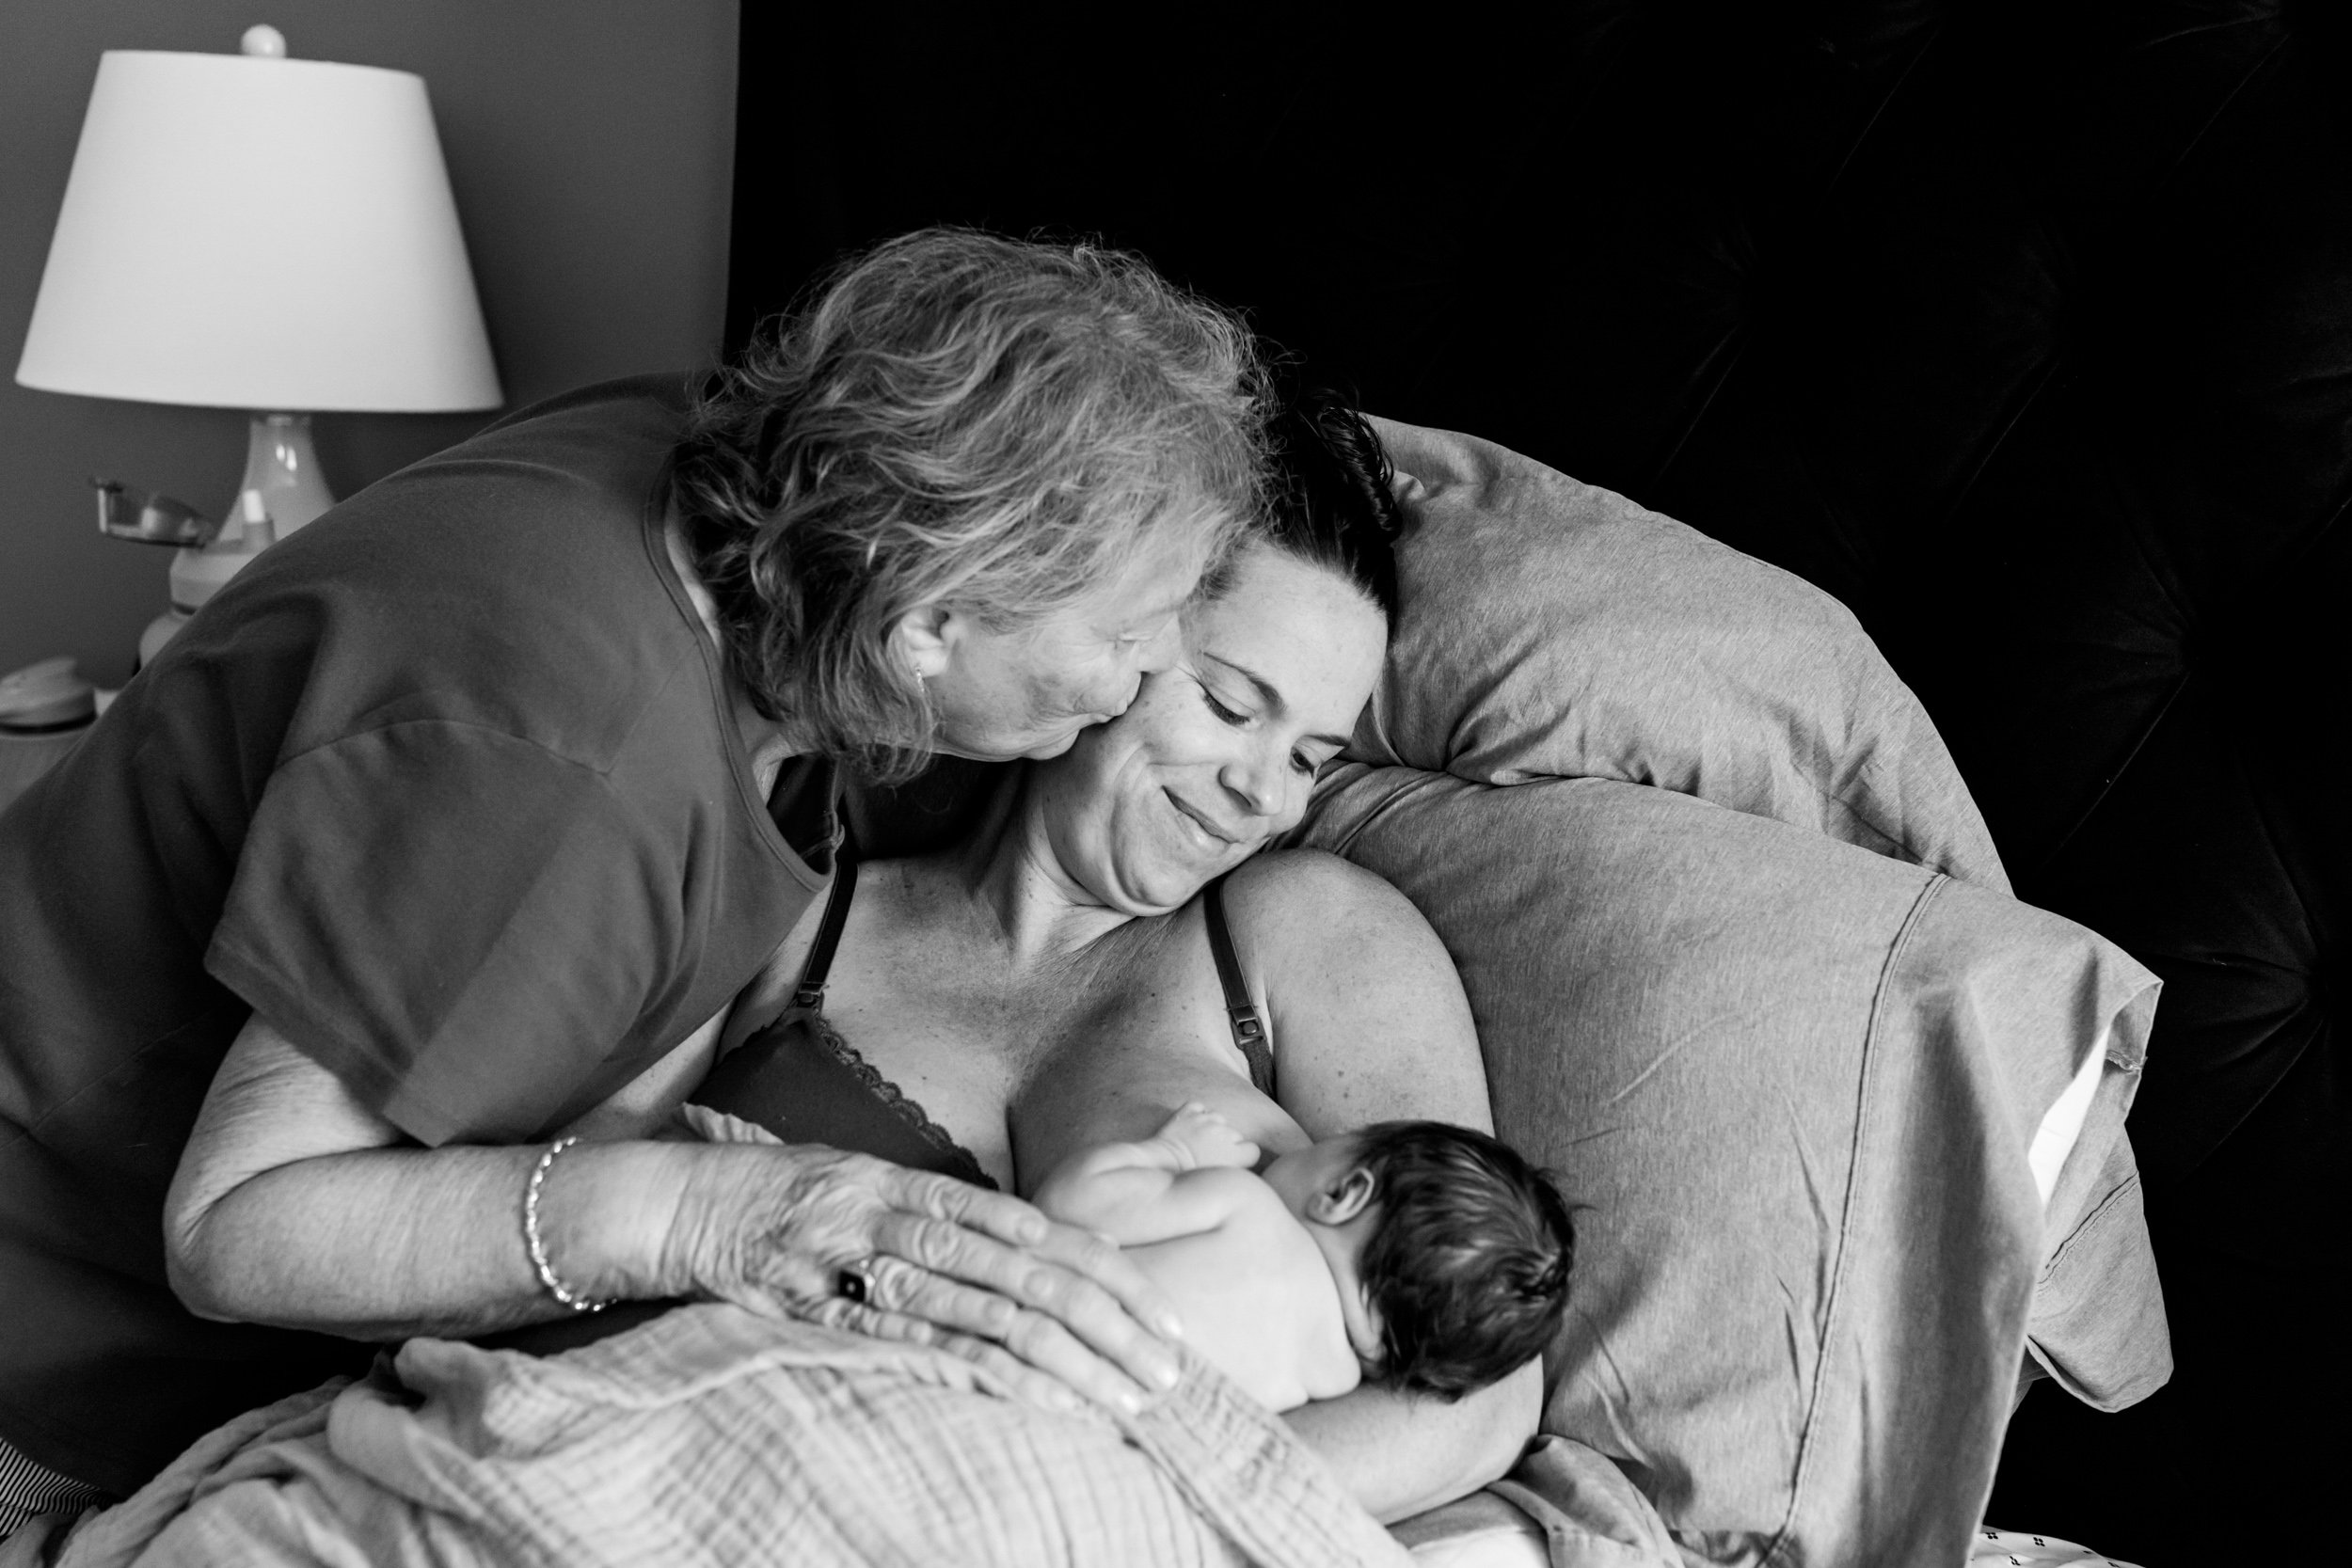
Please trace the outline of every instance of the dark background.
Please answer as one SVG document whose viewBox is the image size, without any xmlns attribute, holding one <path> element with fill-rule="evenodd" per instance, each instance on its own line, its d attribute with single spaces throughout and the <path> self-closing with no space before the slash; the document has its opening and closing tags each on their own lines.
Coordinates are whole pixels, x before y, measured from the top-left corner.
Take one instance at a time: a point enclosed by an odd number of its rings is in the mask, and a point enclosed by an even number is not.
<svg viewBox="0 0 2352 1568">
<path fill-rule="evenodd" d="M 1099 7 L 744 7 L 728 335 L 734 342 L 843 249 L 928 222 L 1102 234 L 1230 304 L 1384 415 L 1485 435 L 1800 572 L 1851 605 L 1944 727 L 2025 898 L 2085 921 L 2156 969 L 2167 984 L 2133 1131 L 2175 1332 L 2176 1380 L 2135 1410 L 2104 1417 L 2042 1386 L 2015 1423 L 1990 1515 L 2147 1564 L 2246 1560 L 2272 1538 L 2305 1554 L 2344 1472 L 2347 1097 L 2341 1054 L 2347 657 L 2352 628 L 2352 8 L 2249 1 L 2000 4 L 1619 1 L 1518 8 L 1432 5 L 1415 15 L 1310 5 L 1198 5 L 1111 25 Z"/>
</svg>

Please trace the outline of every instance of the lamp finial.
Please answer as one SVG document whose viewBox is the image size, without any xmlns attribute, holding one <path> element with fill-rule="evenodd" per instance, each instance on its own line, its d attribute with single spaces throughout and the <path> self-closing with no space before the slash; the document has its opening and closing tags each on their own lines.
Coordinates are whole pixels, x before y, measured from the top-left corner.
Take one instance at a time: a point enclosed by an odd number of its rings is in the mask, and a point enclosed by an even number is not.
<svg viewBox="0 0 2352 1568">
<path fill-rule="evenodd" d="M 275 59 L 288 58 L 288 46 L 283 34 L 274 26 L 262 23 L 248 28 L 242 36 L 240 43 L 241 54 L 249 56 Z"/>
</svg>

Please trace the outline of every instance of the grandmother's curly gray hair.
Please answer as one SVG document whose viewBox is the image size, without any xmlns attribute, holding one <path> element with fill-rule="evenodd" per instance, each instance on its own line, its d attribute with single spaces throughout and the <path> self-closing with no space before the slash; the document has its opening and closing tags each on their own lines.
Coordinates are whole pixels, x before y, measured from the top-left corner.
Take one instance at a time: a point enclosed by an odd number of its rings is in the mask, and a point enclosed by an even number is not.
<svg viewBox="0 0 2352 1568">
<path fill-rule="evenodd" d="M 1234 315 L 1171 286 L 1139 258 L 1094 245 L 1028 243 L 965 230 L 923 230 L 850 258 L 707 383 L 674 457 L 674 487 L 692 562 L 713 598 L 729 664 L 764 715 L 791 720 L 818 748 L 887 782 L 908 777 L 928 756 L 934 718 L 921 683 L 890 651 L 898 617 L 925 604 L 953 602 L 998 630 L 1027 625 L 1113 582 L 1137 556 L 1163 542 L 1189 543 L 1204 567 L 1228 549 L 1259 501 L 1261 372 L 1251 334 Z"/>
</svg>

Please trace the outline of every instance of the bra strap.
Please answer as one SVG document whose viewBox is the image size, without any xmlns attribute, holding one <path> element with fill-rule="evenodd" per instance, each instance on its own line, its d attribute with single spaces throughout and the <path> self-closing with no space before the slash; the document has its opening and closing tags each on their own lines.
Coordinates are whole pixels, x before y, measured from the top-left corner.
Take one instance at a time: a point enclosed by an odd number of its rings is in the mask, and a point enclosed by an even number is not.
<svg viewBox="0 0 2352 1568">
<path fill-rule="evenodd" d="M 1263 1021 L 1246 984 L 1231 935 L 1222 896 L 1223 876 L 1204 888 L 1203 904 L 1204 921 L 1234 1041 L 1246 1059 L 1253 1085 L 1269 1098 L 1276 1096 L 1274 1064 Z"/>
<path fill-rule="evenodd" d="M 825 910 L 792 1000 L 795 1007 L 818 1009 L 822 1006 L 828 974 L 845 925 L 855 890 L 857 863 L 853 844 L 845 832 L 835 850 L 833 883 Z"/>
</svg>

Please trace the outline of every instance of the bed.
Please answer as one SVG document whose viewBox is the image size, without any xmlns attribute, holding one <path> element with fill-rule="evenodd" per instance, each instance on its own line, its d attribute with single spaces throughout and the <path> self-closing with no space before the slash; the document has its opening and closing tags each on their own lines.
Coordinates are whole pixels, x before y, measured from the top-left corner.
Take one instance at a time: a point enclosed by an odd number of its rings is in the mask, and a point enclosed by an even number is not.
<svg viewBox="0 0 2352 1568">
<path fill-rule="evenodd" d="M 1982 1515 L 2020 1376 L 2048 1377 L 2086 1402 L 2128 1406 L 2170 1373 L 2169 1343 L 2124 1119 L 2141 1077 L 2159 987 L 2151 972 L 2090 929 L 2010 897 L 1999 856 L 1935 727 L 1850 613 L 1818 588 L 1616 496 L 1478 438 L 1380 420 L 1406 515 L 1392 646 L 1374 700 L 1295 836 L 1387 875 L 1426 912 L 1463 971 L 1502 1133 L 1556 1172 L 1581 1217 L 1568 1322 L 1549 1353 L 1544 1433 L 1506 1479 L 1382 1534 L 1281 1424 L 1201 1365 L 1167 1406 L 1119 1425 L 1026 1412 L 953 1356 L 696 1306 L 549 1359 L 419 1338 L 363 1382 L 298 1397 L 224 1427 L 127 1503 L 86 1519 L 54 1560 L 69 1568 L 182 1561 L 306 1562 L 322 1544 L 363 1560 L 737 1562 L 785 1551 L 802 1562 L 1192 1562 L 1627 1565 L 1959 1562 L 1979 1547 L 2027 1561 Z M 56 1528 L 12 1538 L 0 1561 L 44 1561 Z"/>
</svg>

